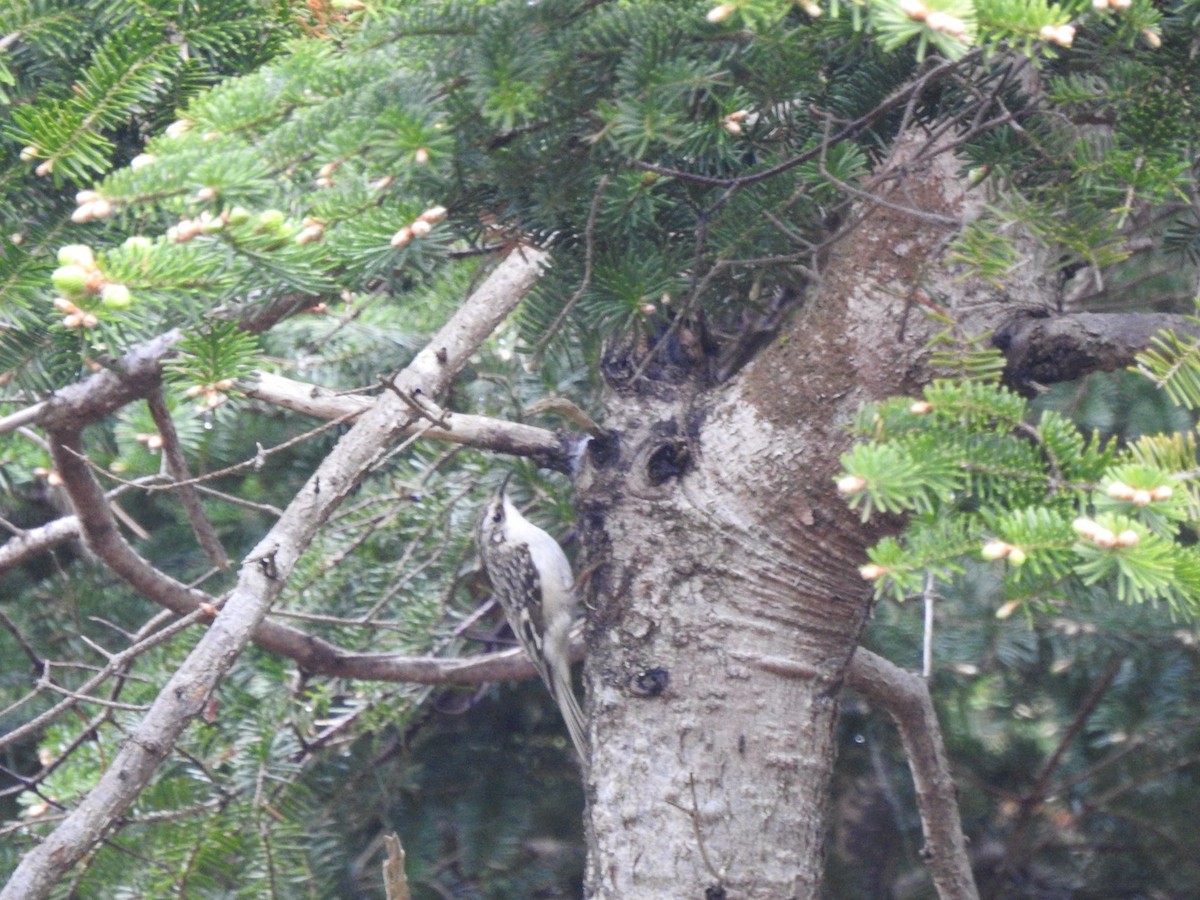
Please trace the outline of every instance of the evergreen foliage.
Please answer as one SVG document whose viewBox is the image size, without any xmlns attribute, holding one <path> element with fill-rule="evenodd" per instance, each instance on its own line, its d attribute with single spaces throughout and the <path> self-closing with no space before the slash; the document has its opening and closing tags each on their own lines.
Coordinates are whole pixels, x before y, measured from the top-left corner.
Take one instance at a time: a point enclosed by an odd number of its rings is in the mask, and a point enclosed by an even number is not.
<svg viewBox="0 0 1200 900">
<path fill-rule="evenodd" d="M 877 593 L 900 599 L 920 592 L 927 573 L 944 580 L 961 571 L 968 551 L 1005 566 L 1006 602 L 997 613 L 1006 617 L 1027 600 L 1052 601 L 1101 583 L 1120 599 L 1135 603 L 1164 601 L 1174 613 L 1200 614 L 1200 563 L 1192 537 L 1198 500 L 1194 435 L 1147 435 L 1121 448 L 1094 435 L 1090 440 L 1058 412 L 1044 410 L 1033 424 L 1026 400 L 992 381 L 937 381 L 925 389 L 922 401 L 897 398 L 861 409 L 854 430 L 861 440 L 844 457 L 839 489 L 866 520 L 878 513 L 912 513 L 902 539 L 886 538 L 873 549 L 862 576 L 877 583 Z"/>
<path fill-rule="evenodd" d="M 867 642 L 902 660 L 927 642 L 935 667 L 935 696 L 960 780 L 985 784 L 1000 798 L 1025 798 L 1004 814 L 978 797 L 962 797 L 964 819 L 976 821 L 975 839 L 980 848 L 1019 836 L 1038 849 L 1007 856 L 1008 871 L 977 867 L 981 891 L 1028 895 L 1097 888 L 1107 894 L 1138 893 L 1153 884 L 1170 893 L 1191 890 L 1189 851 L 1169 837 L 1187 826 L 1176 816 L 1199 800 L 1189 774 L 1194 758 L 1196 572 L 1196 437 L 1188 417 L 1180 431 L 1148 435 L 1115 427 L 1117 391 L 1104 391 L 1075 410 L 1084 422 L 1104 409 L 1108 437 L 1086 432 L 1042 403 L 1041 410 L 997 384 L 994 371 L 978 378 L 934 383 L 919 401 L 901 397 L 862 408 L 854 428 L 860 439 L 846 456 L 839 487 L 865 518 L 891 511 L 909 515 L 902 535 L 879 542 L 862 574 L 875 581 L 879 597 L 922 597 L 936 607 L 934 626 L 892 604 L 880 605 Z M 867 709 L 850 706 L 846 744 L 869 744 L 877 791 L 908 790 L 904 758 Z M 845 871 L 835 862 L 831 884 L 850 895 L 869 896 L 880 890 L 867 872 Z M 898 834 L 914 846 L 921 840 L 920 822 L 892 807 L 886 811 Z M 873 840 L 855 811 L 840 818 L 843 841 Z M 840 767 L 861 766 L 853 748 Z M 1085 735 L 1074 741 L 1071 729 L 1087 721 Z"/>
<path fill-rule="evenodd" d="M 961 159 L 990 208 L 953 242 L 962 270 L 1003 286 L 1013 273 L 1017 225 L 1060 253 L 1064 267 L 1126 263 L 1130 220 L 1155 203 L 1155 259 L 1178 270 L 1200 258 L 1200 221 L 1181 197 L 1191 188 L 1200 76 L 1192 60 L 1200 3 L 980 0 L 842 2 L 457 2 L 170 3 L 22 0 L 0 10 L 6 55 L 0 58 L 0 368 L 5 413 L 26 407 L 154 336 L 180 328 L 165 398 L 190 467 L 206 477 L 206 509 L 231 556 L 246 553 L 334 437 L 240 394 L 255 369 L 273 369 L 341 390 L 367 390 L 406 361 L 482 274 L 485 255 L 528 239 L 553 245 L 555 263 L 522 308 L 519 323 L 478 354 L 449 406 L 516 419 L 547 393 L 596 409 L 596 369 L 604 339 L 657 337 L 682 322 L 701 322 L 726 345 L 814 278 L 813 265 L 904 123 L 962 133 Z M 1200 505 L 1191 435 L 1098 437 L 996 385 L 1000 358 L 948 337 L 937 360 L 954 379 L 862 410 L 842 486 L 862 515 L 906 514 L 908 529 L 873 549 L 869 571 L 882 597 L 921 594 L 931 572 L 947 600 L 936 649 L 945 728 L 981 783 L 1022 797 L 1055 735 L 1119 651 L 1128 657 L 1069 763 L 1072 794 L 1055 805 L 1089 849 L 1088 866 L 1045 857 L 1046 877 L 1083 885 L 1148 884 L 1183 893 L 1200 882 L 1161 830 L 1182 835 L 1197 793 L 1185 777 L 1197 730 L 1180 712 L 1194 704 L 1194 655 L 1184 623 L 1200 609 L 1200 563 L 1192 539 Z M 403 831 L 419 890 L 475 896 L 566 896 L 579 882 L 578 855 L 549 844 L 572 813 L 514 787 L 552 769 L 561 785 L 573 778 L 536 696 L 492 689 L 486 696 L 295 676 L 281 660 L 249 653 L 111 842 L 89 858 L 63 896 L 364 896 L 377 889 L 372 842 L 384 831 Z M 497 619 L 474 617 L 485 594 L 468 541 L 489 465 L 479 452 L 420 445 L 385 459 L 301 561 L 278 615 L 361 652 L 461 655 L 506 644 Z M 4 752 L 3 767 L 39 783 L 6 787 L 15 840 L 0 841 L 0 871 L 9 871 L 36 821 L 85 792 L 138 712 L 188 647 L 186 633 L 136 659 L 85 723 L 62 717 Z M 118 646 L 147 623 L 145 601 L 71 549 L 8 578 L 21 602 L 3 606 L 42 657 L 104 663 L 95 646 Z M 230 580 L 199 553 L 171 495 L 159 489 L 155 417 L 139 402 L 87 433 L 87 450 L 123 509 L 145 529 L 138 550 L 174 576 L 220 594 Z M 59 515 L 48 454 L 35 440 L 0 443 L 4 519 L 28 528 Z M 1197 405 L 1200 369 L 1194 344 L 1167 335 L 1141 362 L 1176 400 Z M 29 699 L 23 647 L 3 631 L 2 734 L 52 707 L 48 690 Z M 567 511 L 556 485 L 521 472 L 513 486 L 568 538 Z M 981 842 L 1003 828 L 1005 812 L 974 785 L 963 790 L 969 825 Z M 887 608 L 870 637 L 889 656 L 916 643 L 912 618 Z M 1122 819 L 1167 825 L 1139 830 L 1126 874 L 1100 851 Z M 298 313 L 258 336 L 240 326 L 279 303 Z M 475 705 L 469 726 L 429 722 L 430 708 Z M 1069 412 L 1116 419 L 1122 405 L 1099 398 Z M 950 72 L 946 59 L 963 60 L 957 76 L 904 95 L 912 80 Z M 1033 67 L 1046 79 L 1043 98 L 1028 97 L 1017 76 Z M 969 127 L 981 110 L 1004 121 L 988 131 Z M 61 686 L 79 688 L 87 671 L 55 672 Z M 512 731 L 535 736 L 513 763 Z"/>
</svg>

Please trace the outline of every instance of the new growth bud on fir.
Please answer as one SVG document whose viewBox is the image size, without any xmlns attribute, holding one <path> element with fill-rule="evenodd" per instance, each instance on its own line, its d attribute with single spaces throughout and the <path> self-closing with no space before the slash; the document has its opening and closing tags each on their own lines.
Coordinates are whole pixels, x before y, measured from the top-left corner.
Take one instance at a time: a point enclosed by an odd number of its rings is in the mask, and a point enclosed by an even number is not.
<svg viewBox="0 0 1200 900">
<path fill-rule="evenodd" d="M 1120 481 L 1115 481 L 1107 486 L 1106 493 L 1110 498 L 1129 502 L 1140 507 L 1148 506 L 1151 502 L 1169 499 L 1173 496 L 1175 490 L 1169 485 L 1161 485 L 1151 489 L 1134 488 Z"/>
<path fill-rule="evenodd" d="M 51 274 L 51 281 L 55 289 L 69 297 L 80 297 L 85 293 L 87 286 L 87 271 L 81 266 L 72 264 L 59 267 Z"/>
<path fill-rule="evenodd" d="M 866 480 L 860 476 L 851 474 L 843 476 L 837 480 L 836 485 L 838 492 L 844 495 L 850 495 L 861 491 L 867 484 Z"/>
<path fill-rule="evenodd" d="M 736 7 L 732 4 L 722 4 L 709 10 L 706 16 L 706 20 L 711 23 L 716 24 L 722 22 L 736 11 Z"/>
<path fill-rule="evenodd" d="M 984 560 L 993 561 L 1008 557 L 1014 548 L 1012 545 L 1000 540 L 994 540 L 986 543 L 981 550 L 981 556 Z"/>
<path fill-rule="evenodd" d="M 1135 531 L 1131 529 L 1126 529 L 1116 536 L 1116 545 L 1122 547 L 1129 547 L 1136 546 L 1140 541 L 1140 535 Z"/>
<path fill-rule="evenodd" d="M 63 266 L 74 265 L 87 269 L 93 268 L 95 264 L 94 253 L 88 245 L 75 244 L 73 245 L 66 245 L 60 248 L 57 255 L 58 262 Z"/>
<path fill-rule="evenodd" d="M 314 221 L 309 224 L 306 224 L 294 240 L 298 244 L 305 244 L 321 240 L 323 238 L 325 227 L 322 223 Z"/>
<path fill-rule="evenodd" d="M 961 19 L 940 11 L 932 11 L 926 17 L 925 24 L 931 29 L 955 38 L 962 38 L 966 33 L 966 23 Z"/>
<path fill-rule="evenodd" d="M 284 213 L 277 209 L 269 209 L 262 212 L 258 215 L 255 223 L 257 231 L 276 234 L 280 232 L 286 221 L 286 217 Z"/>
<path fill-rule="evenodd" d="M 1058 44 L 1064 47 L 1071 47 L 1075 34 L 1075 27 L 1065 24 L 1058 26 L 1047 25 L 1040 28 L 1039 36 L 1045 41 Z"/>
<path fill-rule="evenodd" d="M 101 290 L 100 296 L 102 304 L 107 308 L 113 310 L 127 309 L 132 303 L 132 296 L 127 286 L 123 284 L 113 283 L 107 283 Z"/>
<path fill-rule="evenodd" d="M 1082 538 L 1102 548 L 1109 549 L 1117 545 L 1117 536 L 1110 530 L 1100 525 L 1092 519 L 1085 517 L 1079 517 L 1073 521 L 1072 528 Z"/>
<path fill-rule="evenodd" d="M 724 117 L 722 121 L 722 127 L 731 135 L 737 136 L 742 134 L 743 129 L 740 123 L 746 119 L 748 114 L 745 110 L 738 110 Z"/>
<path fill-rule="evenodd" d="M 78 205 L 71 217 L 72 221 L 78 224 L 86 223 L 96 219 L 104 219 L 113 212 L 113 205 L 96 191 L 81 191 L 76 196 Z"/>
</svg>

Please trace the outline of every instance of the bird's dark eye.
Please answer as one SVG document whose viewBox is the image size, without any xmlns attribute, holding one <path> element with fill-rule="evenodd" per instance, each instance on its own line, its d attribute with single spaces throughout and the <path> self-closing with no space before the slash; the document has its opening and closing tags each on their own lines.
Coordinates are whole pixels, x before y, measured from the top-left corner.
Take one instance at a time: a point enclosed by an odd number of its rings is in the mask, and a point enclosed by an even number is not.
<svg viewBox="0 0 1200 900">
<path fill-rule="evenodd" d="M 492 515 L 492 521 L 495 523 L 500 523 L 503 519 L 503 515 L 502 511 L 498 510 Z"/>
</svg>

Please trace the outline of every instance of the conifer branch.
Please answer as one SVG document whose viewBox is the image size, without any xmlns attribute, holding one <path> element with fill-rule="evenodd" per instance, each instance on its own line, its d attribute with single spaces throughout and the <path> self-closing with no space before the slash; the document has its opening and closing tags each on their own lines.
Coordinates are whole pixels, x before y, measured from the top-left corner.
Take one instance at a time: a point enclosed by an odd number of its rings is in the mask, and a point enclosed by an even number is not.
<svg viewBox="0 0 1200 900">
<path fill-rule="evenodd" d="M 0 900 L 45 897 L 71 867 L 99 842 L 144 788 L 189 723 L 202 712 L 209 696 L 245 647 L 282 590 L 300 556 L 326 520 L 413 417 L 395 397 L 384 393 L 320 464 L 277 523 L 243 562 L 237 584 L 208 631 L 173 675 L 92 790 L 67 818 L 23 859 L 0 894 Z M 440 395 L 482 341 L 509 315 L 537 277 L 546 254 L 528 247 L 514 251 L 452 316 L 395 381 L 401 390 L 421 389 L 433 396 Z M 91 477 L 78 453 L 67 452 L 60 437 L 56 455 Z"/>
<path fill-rule="evenodd" d="M 560 329 L 578 302 L 590 289 L 594 272 L 595 254 L 595 231 L 597 219 L 603 197 L 612 177 L 610 173 L 605 173 L 598 182 L 589 210 L 584 229 L 584 242 L 585 246 L 583 274 L 579 285 L 565 303 L 534 348 L 533 359 L 538 360 Z"/>
<path fill-rule="evenodd" d="M 118 363 L 81 381 L 58 390 L 49 400 L 39 402 L 0 418 L 0 434 L 31 424 L 36 424 L 43 428 L 78 427 L 98 421 L 132 401 L 146 397 L 161 381 L 161 365 L 184 336 L 180 329 L 171 329 L 128 350 Z M 240 328 L 256 335 L 268 330 L 313 299 L 299 294 L 288 294 L 249 310 L 239 321 Z"/>
<path fill-rule="evenodd" d="M 912 772 L 925 840 L 922 857 L 927 860 L 940 900 L 978 900 L 979 895 L 974 880 L 957 805 L 957 794 L 928 687 L 924 679 L 897 666 L 879 655 L 860 647 L 855 652 L 846 673 L 846 684 L 883 708 L 895 722 Z"/>
<path fill-rule="evenodd" d="M 791 170 L 815 159 L 827 151 L 828 147 L 853 138 L 876 122 L 879 118 L 908 103 L 912 97 L 920 95 L 927 87 L 956 70 L 957 66 L 970 64 L 982 54 L 978 49 L 955 61 L 947 60 L 935 66 L 921 76 L 899 89 L 868 112 L 847 124 L 817 146 L 770 167 L 747 175 L 730 178 L 709 176 L 633 159 L 630 164 L 638 169 L 696 184 L 734 189 L 747 187 Z"/>
<path fill-rule="evenodd" d="M 144 596 L 179 615 L 190 615 L 203 605 L 218 607 L 221 601 L 209 594 L 176 581 L 143 559 L 122 537 L 107 499 L 81 450 L 77 435 L 59 435 L 53 456 L 69 496 L 83 515 L 64 517 L 39 529 L 30 530 L 0 547 L 0 573 L 52 545 L 84 535 L 96 555 Z M 498 654 L 496 659 L 450 660 L 398 657 L 393 654 L 353 654 L 308 633 L 268 620 L 256 628 L 253 640 L 263 648 L 294 660 L 304 672 L 357 679 L 440 684 L 463 683 L 531 677 L 535 671 L 516 655 Z M 543 429 L 479 417 L 460 417 L 469 421 L 469 431 L 479 439 L 494 431 L 508 429 L 516 434 L 515 442 L 529 448 L 528 455 L 564 453 L 558 438 Z M 269 375 L 265 380 L 280 391 L 272 396 L 309 397 L 323 407 L 322 417 L 342 418 L 364 399 L 348 395 L 338 396 L 327 390 Z M 506 442 L 494 439 L 489 445 L 497 449 Z M 456 416 L 454 435 L 457 439 L 460 416 Z"/>
<path fill-rule="evenodd" d="M 537 675 L 527 657 L 517 649 L 464 658 L 414 657 L 387 653 L 367 654 L 352 653 L 301 630 L 267 620 L 257 627 L 253 640 L 258 646 L 294 661 L 304 673 L 358 680 L 435 685 L 464 685 L 530 679 Z M 92 529 L 88 539 L 98 558 L 120 575 L 130 572 L 130 558 L 141 559 L 124 541 L 108 513 L 108 501 L 92 489 L 98 489 L 88 467 L 78 468 L 67 462 L 65 467 L 70 493 L 84 503 L 86 526 Z M 203 624 L 211 620 L 211 609 L 220 606 L 218 598 L 178 583 L 142 560 L 140 568 L 128 577 L 139 584 L 156 583 L 158 588 L 142 590 L 142 594 L 182 618 L 184 624 Z M 38 528 L 25 530 L 0 547 L 0 576 L 22 562 L 58 544 L 82 537 L 80 517 L 65 516 Z M 0 748 L 44 727 L 75 704 L 62 703 L 0 739 Z M 583 658 L 583 643 L 577 638 L 571 647 L 576 660 Z"/>
<path fill-rule="evenodd" d="M 1007 841 L 1010 856 L 1015 856 L 1016 850 L 1023 842 L 1035 812 L 1040 809 L 1051 792 L 1051 782 L 1068 748 L 1079 736 L 1088 721 L 1096 711 L 1102 699 L 1113 683 L 1126 660 L 1121 654 L 1114 654 L 1082 700 L 1071 721 L 1060 738 L 1057 745 L 1036 776 L 1033 786 L 1021 799 L 1016 821 Z"/>
</svg>

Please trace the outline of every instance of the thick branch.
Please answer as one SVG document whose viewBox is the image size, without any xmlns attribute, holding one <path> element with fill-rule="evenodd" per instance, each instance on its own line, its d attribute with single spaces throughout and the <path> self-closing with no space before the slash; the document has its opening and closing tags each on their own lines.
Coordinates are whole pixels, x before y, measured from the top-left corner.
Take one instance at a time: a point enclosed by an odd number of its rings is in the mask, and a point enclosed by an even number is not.
<svg viewBox="0 0 1200 900">
<path fill-rule="evenodd" d="M 846 684 L 886 710 L 897 726 L 912 772 L 925 840 L 924 857 L 927 861 L 939 896 L 943 900 L 979 900 L 967 852 L 958 809 L 956 789 L 950 773 L 936 716 L 925 680 L 862 648 L 855 651 L 846 674 Z"/>
<path fill-rule="evenodd" d="M 414 417 L 399 397 L 385 392 L 338 443 L 285 510 L 284 514 L 242 564 L 236 586 L 211 627 L 165 686 L 93 790 L 41 844 L 25 856 L 0 895 L 0 900 L 45 897 L 62 876 L 102 838 L 147 784 L 188 723 L 202 711 L 208 697 L 248 643 L 319 528 Z M 462 306 L 395 380 L 398 390 L 436 396 L 444 391 L 475 349 L 514 308 L 536 278 L 545 255 L 537 250 L 515 250 Z M 66 431 L 78 426 L 79 415 L 57 419 Z"/>
<path fill-rule="evenodd" d="M 71 498 L 83 514 L 64 517 L 10 539 L 0 550 L 0 576 L 9 568 L 64 541 L 84 536 L 91 551 L 106 565 L 146 597 L 182 617 L 195 612 L 203 603 L 216 607 L 220 602 L 209 593 L 181 584 L 142 558 L 123 538 L 106 497 L 76 444 L 66 445 L 55 442 L 54 461 Z M 253 641 L 260 647 L 293 660 L 305 673 L 353 679 L 434 684 L 472 684 L 487 681 L 519 680 L 532 677 L 536 672 L 520 652 L 502 653 L 469 659 L 451 659 L 351 653 L 309 633 L 266 619 L 254 630 Z"/>
<path fill-rule="evenodd" d="M 12 568 L 37 555 L 65 542 L 80 537 L 80 524 L 77 516 L 65 516 L 38 527 L 30 529 L 12 537 L 0 547 L 0 576 L 4 575 Z"/>
<path fill-rule="evenodd" d="M 260 647 L 293 660 L 305 673 L 353 679 L 440 685 L 468 684 L 529 679 L 537 673 L 521 651 L 515 650 L 462 659 L 351 653 L 299 629 L 268 620 L 259 624 L 252 639 Z M 82 458 L 68 452 L 61 461 L 68 474 L 72 496 L 78 497 L 85 512 L 83 527 L 78 516 L 67 516 L 9 539 L 0 549 L 0 574 L 28 558 L 67 540 L 77 539 L 86 530 L 88 543 L 97 557 L 146 596 L 181 616 L 197 611 L 202 603 L 217 605 L 216 597 L 173 580 L 144 560 L 122 538 L 105 499 Z M 572 650 L 576 659 L 582 659 L 582 643 L 577 641 Z"/>
<path fill-rule="evenodd" d="M 144 396 L 159 383 L 161 376 L 161 363 L 183 336 L 179 329 L 173 329 L 131 349 L 117 365 L 59 391 L 51 398 L 0 418 L 0 434 L 35 422 L 47 428 L 75 426 L 79 427 L 101 419 L 133 400 Z M 247 310 L 240 320 L 241 327 L 250 333 L 260 333 L 267 330 L 311 299 L 299 294 L 287 294 L 264 305 L 256 305 Z"/>
<path fill-rule="evenodd" d="M 422 437 L 531 458 L 541 466 L 564 472 L 568 470 L 573 449 L 579 438 L 537 427 L 483 416 L 454 413 L 448 417 L 449 428 L 430 427 L 422 431 Z M 260 371 L 252 377 L 238 384 L 238 388 L 247 396 L 304 414 L 328 420 L 347 418 L 349 422 L 371 407 L 373 399 L 359 395 L 340 394 L 323 387 Z M 421 422 L 403 432 L 407 435 L 421 429 Z"/>
<path fill-rule="evenodd" d="M 36 424 L 47 430 L 78 430 L 115 412 L 130 402 L 144 397 L 161 382 L 161 364 L 164 357 L 183 336 L 177 328 L 131 349 L 114 368 L 103 370 L 78 383 L 64 387 L 41 406 Z"/>
<path fill-rule="evenodd" d="M 1024 316 L 1010 321 L 995 331 L 993 342 L 1007 357 L 1006 382 L 1024 390 L 1032 384 L 1046 385 L 1075 379 L 1095 371 L 1112 371 L 1132 365 L 1136 354 L 1148 346 L 1152 337 L 1161 329 L 1170 328 L 1178 332 L 1200 336 L 1200 325 L 1180 315 L 1150 313 L 1080 313 L 1042 318 Z"/>
</svg>

